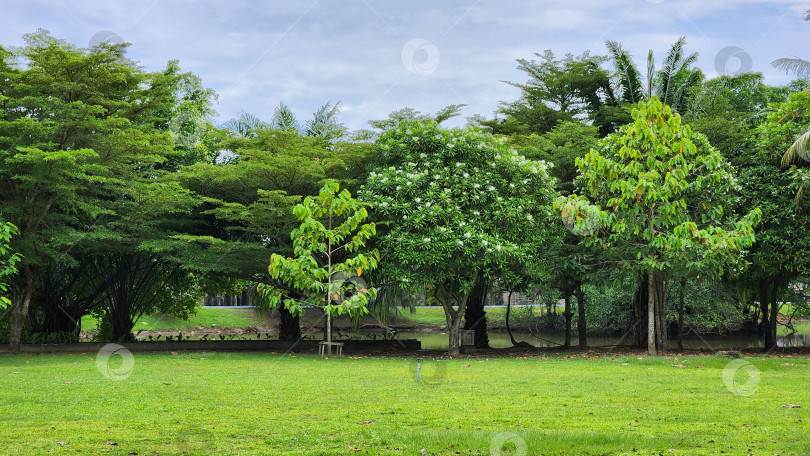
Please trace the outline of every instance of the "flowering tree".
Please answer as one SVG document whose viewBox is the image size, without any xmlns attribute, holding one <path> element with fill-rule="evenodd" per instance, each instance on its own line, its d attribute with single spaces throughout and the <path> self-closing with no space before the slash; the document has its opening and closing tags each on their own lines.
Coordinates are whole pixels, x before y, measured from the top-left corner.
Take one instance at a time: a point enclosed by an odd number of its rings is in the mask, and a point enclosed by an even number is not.
<svg viewBox="0 0 810 456">
<path fill-rule="evenodd" d="M 356 287 L 351 279 L 360 276 L 366 271 L 376 268 L 379 258 L 378 251 L 363 254 L 361 250 L 376 232 L 374 223 L 362 223 L 369 216 L 365 205 L 352 198 L 348 190 L 340 190 L 339 184 L 329 180 L 316 197 L 308 196 L 302 203 L 295 206 L 293 213 L 301 222 L 300 226 L 291 232 L 296 258 L 287 258 L 277 254 L 272 254 L 268 269 L 269 275 L 281 285 L 275 286 L 260 284 L 258 290 L 272 308 L 283 306 L 298 317 L 304 313 L 303 305 L 312 305 L 322 308 L 326 316 L 327 341 L 331 342 L 331 316 L 346 314 L 353 318 L 359 318 L 368 312 L 366 305 L 369 298 L 377 296 L 374 288 Z"/>
<path fill-rule="evenodd" d="M 405 285 L 423 284 L 431 301 L 444 307 L 449 336 L 449 354 L 458 354 L 460 326 L 470 292 L 477 278 L 482 275 L 492 280 L 516 264 L 529 264 L 541 268 L 540 253 L 555 238 L 549 233 L 560 226 L 559 217 L 552 221 L 551 204 L 555 195 L 545 162 L 527 160 L 510 149 L 504 142 L 476 129 L 443 130 L 433 121 L 403 122 L 382 135 L 377 142 L 380 149 L 380 166 L 370 174 L 367 183 L 360 192 L 360 199 L 374 204 L 374 215 L 383 233 L 378 240 L 384 259 L 379 274 Z"/>
</svg>

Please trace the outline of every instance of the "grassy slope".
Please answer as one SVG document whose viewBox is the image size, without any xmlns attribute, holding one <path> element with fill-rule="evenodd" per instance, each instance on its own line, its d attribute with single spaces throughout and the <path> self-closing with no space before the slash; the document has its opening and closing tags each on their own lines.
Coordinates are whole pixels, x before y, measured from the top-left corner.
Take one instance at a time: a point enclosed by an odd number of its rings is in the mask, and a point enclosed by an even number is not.
<svg viewBox="0 0 810 456">
<path fill-rule="evenodd" d="M 490 454 L 490 443 L 499 433 L 510 432 L 525 440 L 529 454 L 648 454 L 701 455 L 717 453 L 769 455 L 806 454 L 810 451 L 810 392 L 806 387 L 810 360 L 791 358 L 750 358 L 762 375 L 756 394 L 746 397 L 731 394 L 720 378 L 728 359 L 699 357 L 676 360 L 665 358 L 550 358 L 426 361 L 423 383 L 416 383 L 414 359 L 317 359 L 310 355 L 288 356 L 264 354 L 135 354 L 133 373 L 123 381 L 112 381 L 99 374 L 94 355 L 0 356 L 0 454 L 138 454 L 142 455 L 251 454 L 307 455 L 370 454 L 418 455 L 423 447 L 431 454 Z M 802 408 L 781 408 L 786 403 L 799 404 Z"/>
</svg>

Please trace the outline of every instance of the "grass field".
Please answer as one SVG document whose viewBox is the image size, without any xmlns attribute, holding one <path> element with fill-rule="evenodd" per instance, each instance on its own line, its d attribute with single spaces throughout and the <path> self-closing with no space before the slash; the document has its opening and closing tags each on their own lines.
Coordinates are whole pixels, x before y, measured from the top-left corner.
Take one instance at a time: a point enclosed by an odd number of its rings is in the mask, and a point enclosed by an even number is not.
<svg viewBox="0 0 810 456">
<path fill-rule="evenodd" d="M 122 357 L 113 356 L 99 369 L 95 352 L 81 355 L 0 355 L 0 454 L 224 455 L 253 454 L 292 455 L 418 455 L 489 454 L 505 441 L 510 455 L 605 455 L 622 454 L 705 455 L 712 454 L 797 455 L 810 453 L 810 391 L 807 387 L 810 359 L 748 357 L 759 375 L 749 378 L 744 368 L 736 372 L 737 386 L 723 380 L 724 371 L 733 373 L 729 360 L 720 357 L 656 358 L 616 357 L 608 353 L 544 358 L 427 360 L 423 367 L 422 382 L 416 383 L 416 359 L 351 357 L 323 360 L 310 355 L 203 353 L 134 354 L 130 375 Z M 791 403 L 802 408 L 782 408 Z"/>
<path fill-rule="evenodd" d="M 253 309 L 245 309 L 201 307 L 187 320 L 179 319 L 164 315 L 157 315 L 145 316 L 136 324 L 134 330 L 169 330 L 190 331 L 200 327 L 209 328 L 213 323 L 222 328 L 241 328 L 263 326 L 274 326 L 276 322 L 273 312 L 260 313 Z M 437 327 L 446 325 L 444 311 L 440 306 L 430 308 L 418 308 L 415 313 L 402 309 L 396 319 L 396 326 L 417 327 Z M 505 308 L 487 308 L 489 326 L 503 326 L 505 321 Z M 87 331 L 96 331 L 97 321 L 89 315 L 82 318 L 82 330 Z M 305 319 L 315 321 L 322 318 L 318 310 L 311 310 Z M 514 308 L 513 315 L 528 313 L 528 308 Z M 348 320 L 338 318 L 339 324 L 348 325 Z M 376 323 L 374 317 L 370 316 L 366 318 L 368 323 Z M 533 311 L 538 314 L 541 310 L 537 308 Z"/>
</svg>

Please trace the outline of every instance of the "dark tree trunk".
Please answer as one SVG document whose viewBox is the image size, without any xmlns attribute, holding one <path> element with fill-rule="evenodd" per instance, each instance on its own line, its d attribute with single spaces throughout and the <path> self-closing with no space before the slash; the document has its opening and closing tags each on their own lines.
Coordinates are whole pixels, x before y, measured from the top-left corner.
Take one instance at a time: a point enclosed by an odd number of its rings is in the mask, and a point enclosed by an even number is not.
<svg viewBox="0 0 810 456">
<path fill-rule="evenodd" d="M 655 356 L 657 353 L 656 349 L 655 312 L 655 297 L 657 293 L 655 280 L 653 271 L 648 271 L 648 282 L 647 319 L 647 348 L 648 354 Z"/>
<path fill-rule="evenodd" d="M 564 279 L 562 286 L 564 298 L 564 307 L 565 329 L 565 338 L 563 346 L 567 348 L 571 346 L 571 342 L 572 322 L 573 313 L 571 310 L 571 305 L 570 300 L 571 292 L 567 281 Z"/>
<path fill-rule="evenodd" d="M 482 349 L 490 348 L 488 339 L 487 328 L 487 321 L 485 307 L 484 307 L 489 287 L 488 281 L 481 274 L 470 293 L 464 315 L 464 330 L 475 330 L 474 339 L 475 348 Z"/>
<path fill-rule="evenodd" d="M 771 333 L 771 325 L 770 323 L 772 319 L 769 314 L 770 296 L 769 290 L 770 286 L 770 281 L 761 278 L 758 285 L 759 291 L 759 300 L 761 312 L 761 329 L 764 334 L 764 346 L 766 350 L 772 349 L 776 345 L 775 332 Z"/>
<path fill-rule="evenodd" d="M 639 348 L 647 347 L 648 309 L 649 289 L 648 278 L 645 273 L 640 282 L 634 298 L 636 314 L 636 319 L 634 335 L 635 346 Z"/>
<path fill-rule="evenodd" d="M 510 319 L 511 303 L 512 291 L 509 291 L 507 300 L 506 319 L 506 326 L 507 332 L 510 338 L 510 340 L 513 346 L 518 345 L 512 334 L 510 326 Z"/>
<path fill-rule="evenodd" d="M 684 314 L 684 297 L 685 291 L 686 277 L 682 277 L 680 284 L 679 297 L 678 320 L 678 349 L 683 351 L 683 336 Z"/>
<path fill-rule="evenodd" d="M 302 337 L 300 325 L 300 320 L 298 316 L 293 316 L 285 307 L 281 307 L 278 309 L 279 317 L 279 322 L 278 326 L 279 334 L 279 340 L 288 341 L 297 341 Z"/>
<path fill-rule="evenodd" d="M 33 272 L 30 266 L 23 266 L 20 270 L 20 275 L 21 283 L 16 287 L 12 302 L 12 307 L 9 337 L 9 347 L 11 352 L 19 352 L 21 347 L 21 341 L 23 329 L 28 315 L 28 311 L 33 291 Z"/>
<path fill-rule="evenodd" d="M 771 285 L 772 287 L 770 295 L 771 312 L 770 314 L 768 330 L 772 344 L 765 347 L 769 349 L 776 347 L 778 341 L 777 336 L 777 329 L 779 305 L 777 301 L 778 296 L 779 286 L 777 282 L 773 282 Z"/>
<path fill-rule="evenodd" d="M 578 312 L 578 320 L 577 324 L 578 336 L 578 343 L 580 347 L 587 347 L 587 326 L 585 310 L 585 305 L 584 294 L 582 290 L 582 282 L 578 280 L 575 284 L 575 295 L 577 300 Z"/>
</svg>

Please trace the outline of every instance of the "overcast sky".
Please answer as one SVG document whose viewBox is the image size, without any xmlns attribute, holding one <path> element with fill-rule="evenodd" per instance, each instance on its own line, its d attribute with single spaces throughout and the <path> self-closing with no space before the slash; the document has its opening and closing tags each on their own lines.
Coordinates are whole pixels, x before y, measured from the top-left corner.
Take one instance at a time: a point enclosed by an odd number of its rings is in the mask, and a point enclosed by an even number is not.
<svg viewBox="0 0 810 456">
<path fill-rule="evenodd" d="M 219 122 L 246 111 L 268 120 L 280 101 L 287 103 L 302 121 L 326 101 L 341 101 L 343 122 L 352 129 L 365 128 L 369 119 L 385 118 L 390 112 L 407 106 L 429 114 L 448 104 L 467 103 L 463 115 L 481 114 L 490 117 L 500 101 L 516 99 L 517 91 L 501 81 L 523 81 L 526 77 L 517 70 L 515 60 L 549 48 L 559 55 L 590 50 L 595 54 L 605 54 L 605 39 L 621 41 L 642 65 L 648 49 L 654 49 L 658 62 L 677 37 L 686 35 L 689 51 L 700 52 L 699 66 L 710 76 L 747 69 L 764 73 L 768 84 L 784 84 L 791 78 L 774 70 L 769 63 L 777 57 L 794 56 L 810 58 L 810 23 L 802 21 L 810 0 L 559 0 L 512 2 L 490 0 L 406 1 L 349 0 L 257 1 L 226 1 L 156 0 L 142 1 L 0 0 L 0 43 L 7 46 L 22 44 L 21 35 L 44 27 L 55 36 L 85 48 L 95 38 L 132 42 L 128 55 L 150 70 L 161 70 L 169 59 L 179 59 L 182 68 L 201 76 L 205 85 L 219 93 Z"/>
</svg>

